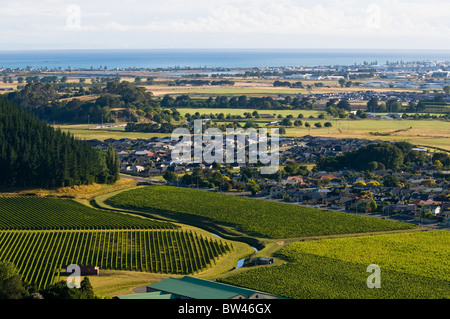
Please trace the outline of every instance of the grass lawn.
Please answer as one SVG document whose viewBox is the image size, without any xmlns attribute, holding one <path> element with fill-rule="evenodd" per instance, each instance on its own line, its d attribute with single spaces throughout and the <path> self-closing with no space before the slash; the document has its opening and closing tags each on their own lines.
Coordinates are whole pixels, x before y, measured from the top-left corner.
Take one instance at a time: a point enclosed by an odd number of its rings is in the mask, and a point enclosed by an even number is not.
<svg viewBox="0 0 450 319">
<path fill-rule="evenodd" d="M 311 126 L 308 130 L 305 126 L 286 128 L 286 136 L 291 137 L 299 137 L 307 135 L 318 136 L 324 136 L 340 138 L 355 138 L 390 141 L 408 141 L 419 146 L 424 146 L 435 147 L 445 149 L 450 151 L 450 122 L 438 120 L 376 120 L 372 119 L 358 120 L 348 120 L 332 119 L 328 118 L 320 120 L 316 117 L 323 112 L 314 110 L 257 110 L 261 114 L 281 114 L 284 118 L 288 115 L 293 115 L 294 121 L 300 113 L 304 115 L 302 122 L 308 122 Z M 160 137 L 171 136 L 167 133 L 157 133 L 123 132 L 124 127 L 111 128 L 107 128 L 100 130 L 89 130 L 87 125 L 61 125 L 60 128 L 65 131 L 69 131 L 78 138 L 84 140 L 96 139 L 103 140 L 111 138 L 116 139 L 128 138 L 133 139 L 147 139 L 155 136 Z M 244 115 L 245 112 L 252 112 L 256 110 L 252 109 L 210 108 L 180 108 L 179 111 L 183 116 L 187 113 L 193 114 L 197 112 L 201 114 L 217 114 L 221 113 L 235 115 Z M 322 125 L 326 122 L 331 122 L 333 126 L 328 128 L 324 127 L 320 128 L 313 127 L 319 121 Z M 273 119 L 251 119 L 251 121 L 264 123 L 279 120 L 275 118 Z M 381 136 L 371 135 L 370 133 L 390 133 L 390 136 Z M 311 114 L 316 118 L 310 119 Z M 226 120 L 222 122 L 230 122 Z"/>
<path fill-rule="evenodd" d="M 78 125 L 66 125 L 62 126 L 58 126 L 64 131 L 69 132 L 79 139 L 84 140 L 99 139 L 97 140 L 103 141 L 111 138 L 116 140 L 125 138 L 134 139 L 148 139 L 154 137 L 163 137 L 170 136 L 170 134 L 164 133 L 153 133 L 131 132 L 125 132 L 119 128 L 108 130 L 107 129 L 101 130 L 90 130 L 86 128 L 83 128 Z"/>
<path fill-rule="evenodd" d="M 121 178 L 116 183 L 111 185 L 107 184 L 96 184 L 67 187 L 63 187 L 52 189 L 28 189 L 24 190 L 22 189 L 18 190 L 8 189 L 10 190 L 0 189 L 0 196 L 19 196 L 32 193 L 38 196 L 48 196 L 50 195 L 54 197 L 71 196 L 80 201 L 85 200 L 90 200 L 97 196 L 137 186 L 138 181 L 128 178 Z"/>
<path fill-rule="evenodd" d="M 327 120 L 316 120 L 318 119 L 308 120 L 306 119 L 302 122 L 308 122 L 313 126 L 309 129 L 304 127 L 291 128 L 287 128 L 286 136 L 299 137 L 306 135 L 319 136 L 326 136 L 340 138 L 355 138 L 391 141 L 408 141 L 414 144 L 424 146 L 437 147 L 450 150 L 450 122 L 435 120 L 339 120 L 332 120 L 333 127 L 327 128 L 317 128 L 312 125 L 317 122 L 323 123 Z M 375 136 L 370 134 L 370 132 L 391 133 L 389 136 Z"/>
<path fill-rule="evenodd" d="M 269 114 L 277 116 L 280 114 L 284 117 L 288 115 L 293 115 L 296 120 L 299 114 L 303 114 L 305 118 L 304 120 L 311 115 L 315 117 L 324 112 L 315 110 L 268 110 L 246 109 L 222 108 L 179 108 L 177 109 L 183 116 L 187 113 L 190 113 L 192 115 L 198 112 L 201 114 L 218 114 L 222 113 L 225 115 L 229 114 L 234 115 L 243 115 L 248 112 L 252 113 L 256 111 L 260 114 Z M 267 121 L 271 121 L 273 119 L 262 119 Z M 252 120 L 257 120 L 253 118 Z"/>
</svg>

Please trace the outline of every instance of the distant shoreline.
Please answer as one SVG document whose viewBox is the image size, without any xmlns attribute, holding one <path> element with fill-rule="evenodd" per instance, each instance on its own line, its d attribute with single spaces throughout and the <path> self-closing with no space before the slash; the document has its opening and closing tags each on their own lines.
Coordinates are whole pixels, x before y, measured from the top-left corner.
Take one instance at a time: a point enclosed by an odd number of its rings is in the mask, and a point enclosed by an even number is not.
<svg viewBox="0 0 450 319">
<path fill-rule="evenodd" d="M 51 69 L 60 68 L 105 68 L 110 70 L 128 68 L 163 69 L 204 68 L 234 68 L 277 67 L 303 67 L 365 64 L 370 65 L 375 63 L 379 64 L 400 62 L 427 61 L 450 61 L 450 50 L 391 50 L 373 49 L 369 50 L 355 49 L 106 49 L 100 50 L 0 50 L 0 68 L 47 68 Z"/>
</svg>

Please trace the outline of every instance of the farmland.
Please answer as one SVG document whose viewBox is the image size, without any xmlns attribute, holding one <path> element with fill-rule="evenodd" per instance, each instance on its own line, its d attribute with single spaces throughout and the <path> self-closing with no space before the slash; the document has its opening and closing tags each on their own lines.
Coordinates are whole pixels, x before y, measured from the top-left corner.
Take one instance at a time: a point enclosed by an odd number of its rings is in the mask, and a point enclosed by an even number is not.
<svg viewBox="0 0 450 319">
<path fill-rule="evenodd" d="M 221 279 L 225 283 L 262 290 L 292 298 L 307 299 L 311 298 L 340 299 L 401 299 L 418 298 L 423 299 L 446 298 L 450 297 L 449 257 L 448 246 L 450 242 L 450 236 L 448 231 L 430 231 L 395 234 L 387 234 L 346 238 L 323 239 L 314 241 L 296 242 L 278 251 L 277 256 L 288 261 L 281 266 L 263 267 L 249 270 Z M 381 270 L 381 289 L 368 289 L 366 281 L 370 274 L 365 270 L 371 263 L 379 266 Z"/>
<path fill-rule="evenodd" d="M 243 232 L 269 238 L 278 238 L 312 236 L 338 234 L 371 232 L 414 228 L 414 225 L 338 212 L 334 212 L 286 204 L 226 195 L 204 191 L 165 186 L 149 186 L 122 192 L 110 198 L 107 203 L 113 206 L 134 209 L 142 209 L 148 212 L 165 212 L 188 215 L 234 226 Z"/>
<path fill-rule="evenodd" d="M 330 118 L 327 116 L 321 120 L 317 118 L 323 111 L 313 110 L 257 110 L 261 114 L 275 114 L 275 119 L 252 119 L 252 121 L 265 125 L 272 121 L 281 121 L 277 118 L 278 114 L 284 117 L 291 115 L 296 119 L 300 113 L 305 117 L 301 121 L 311 124 L 310 129 L 303 126 L 286 128 L 286 137 L 300 137 L 305 135 L 344 138 L 378 139 L 396 141 L 407 141 L 414 144 L 433 147 L 437 147 L 450 150 L 450 124 L 448 121 L 434 120 L 381 120 L 368 119 L 360 120 L 340 119 Z M 170 134 L 158 133 L 126 132 L 117 129 L 108 128 L 100 129 L 88 129 L 88 125 L 62 125 L 58 127 L 63 130 L 71 133 L 76 137 L 82 139 L 92 139 L 105 140 L 110 138 L 119 139 L 125 138 L 136 139 L 147 139 L 153 137 L 163 137 L 170 136 Z M 210 114 L 239 115 L 243 116 L 244 113 L 256 111 L 252 109 L 188 108 L 180 108 L 179 111 L 183 116 L 187 113 L 193 114 L 197 113 L 209 115 Z M 331 122 L 333 127 L 325 127 L 317 128 L 312 125 L 317 122 L 321 122 L 322 126 L 326 122 Z M 389 134 L 386 136 L 374 135 L 370 133 L 378 133 Z M 220 122 L 231 122 L 231 120 L 224 120 Z M 243 119 L 240 125 L 244 125 L 243 121 L 247 120 Z M 311 116 L 315 118 L 308 118 Z"/>
<path fill-rule="evenodd" d="M 51 229 L 68 229 L 72 230 L 79 229 L 171 229 L 179 227 L 170 223 L 113 213 L 90 208 L 69 199 L 62 199 L 31 197 L 0 197 L 0 229 L 5 230 L 28 230 Z"/>
<path fill-rule="evenodd" d="M 35 285 L 39 288 L 44 288 L 59 278 L 60 270 L 71 264 L 76 264 L 86 266 L 98 266 L 103 269 L 139 271 L 159 273 L 182 274 L 195 273 L 209 267 L 221 256 L 233 249 L 226 243 L 201 236 L 191 231 L 169 230 L 113 230 L 99 231 L 0 231 L 0 259 L 4 261 L 10 261 L 15 264 L 24 281 Z"/>
<path fill-rule="evenodd" d="M 102 269 L 121 270 L 171 274 L 181 274 L 196 273 L 212 266 L 220 257 L 229 253 L 234 249 L 231 243 L 170 223 L 121 213 L 104 211 L 88 207 L 68 199 L 45 198 L 16 196 L 17 197 L 0 197 L 0 260 L 13 262 L 25 282 L 36 285 L 37 288 L 44 288 L 59 278 L 61 269 L 70 264 L 76 264 L 86 266 L 98 266 Z"/>
<path fill-rule="evenodd" d="M 244 116 L 244 113 L 257 111 L 260 114 L 268 114 L 277 116 L 280 115 L 284 117 L 288 115 L 293 115 L 296 119 L 299 114 L 303 114 L 305 118 L 311 116 L 317 117 L 320 114 L 325 112 L 317 110 L 259 110 L 255 109 L 235 108 L 179 108 L 178 110 L 184 117 L 186 113 L 190 113 L 192 115 L 197 112 L 201 114 L 218 114 L 222 113 L 225 115 L 239 115 Z M 259 120 L 268 122 L 269 120 L 261 119 Z"/>
</svg>

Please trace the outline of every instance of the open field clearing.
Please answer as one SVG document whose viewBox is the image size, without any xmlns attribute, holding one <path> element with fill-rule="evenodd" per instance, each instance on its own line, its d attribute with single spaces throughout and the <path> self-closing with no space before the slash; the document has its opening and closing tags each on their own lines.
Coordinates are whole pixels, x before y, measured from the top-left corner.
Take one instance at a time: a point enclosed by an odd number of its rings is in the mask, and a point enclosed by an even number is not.
<svg viewBox="0 0 450 319">
<path fill-rule="evenodd" d="M 188 87 L 184 86 L 180 87 L 162 87 L 158 90 L 152 86 L 147 89 L 152 92 L 154 96 L 162 96 L 167 94 L 171 95 L 182 94 L 188 94 L 193 96 L 198 95 L 212 96 L 221 95 L 233 96 L 246 95 L 256 95 L 258 96 L 284 94 L 309 94 L 305 89 L 300 89 L 276 87 L 255 88 L 253 87 L 244 87 L 228 86 L 222 87 L 196 86 Z"/>
<path fill-rule="evenodd" d="M 391 141 L 407 141 L 415 144 L 441 148 L 450 150 L 450 122 L 435 120 L 369 120 L 332 120 L 333 127 L 327 128 L 318 128 L 312 127 L 309 129 L 304 127 L 290 128 L 286 128 L 286 136 L 298 137 L 306 135 L 319 136 L 326 136 L 338 138 L 355 138 Z M 369 132 L 390 133 L 390 136 L 374 136 Z M 325 122 L 325 120 L 319 120 L 309 121 L 305 118 L 304 122 L 310 122 L 311 125 L 317 122 Z"/>
<path fill-rule="evenodd" d="M 154 186 L 141 187 L 128 191 L 124 191 L 108 199 L 106 203 L 115 207 L 134 209 L 141 209 L 150 213 L 155 212 L 193 216 L 203 219 L 234 226 L 245 233 L 261 237 L 272 238 L 282 238 L 325 235 L 382 231 L 401 229 L 411 229 L 417 227 L 410 224 L 354 215 L 346 213 L 328 211 L 294 205 L 260 200 L 191 189 L 166 186 Z"/>
<path fill-rule="evenodd" d="M 301 299 L 317 298 L 332 299 L 438 299 L 450 297 L 450 257 L 448 249 L 450 242 L 450 233 L 446 231 L 427 231 L 327 239 L 293 243 L 277 252 L 276 256 L 285 259 L 287 263 L 279 266 L 259 267 L 221 279 L 223 282 L 294 298 Z M 367 272 L 367 267 L 372 264 L 379 265 L 381 289 L 368 289 L 367 280 L 371 272 Z"/>
<path fill-rule="evenodd" d="M 142 85 L 156 96 L 187 94 L 194 96 L 227 95 L 249 95 L 254 94 L 269 95 L 286 94 L 290 95 L 305 94 L 315 94 L 366 91 L 384 92 L 391 91 L 411 92 L 415 91 L 421 92 L 421 89 L 399 88 L 384 88 L 359 86 L 345 87 L 341 87 L 337 80 L 311 80 L 297 79 L 281 80 L 293 83 L 298 82 L 302 82 L 304 88 L 273 87 L 274 79 L 260 79 L 251 77 L 244 79 L 240 77 L 225 77 L 224 79 L 230 80 L 236 83 L 232 86 L 170 86 L 157 82 L 167 81 L 167 78 L 155 78 L 155 85 L 145 85 L 144 81 Z M 364 82 L 371 79 L 361 79 L 355 82 Z M 200 78 L 198 79 L 211 80 L 209 77 Z M 323 86 L 315 86 L 316 83 L 322 83 Z M 306 89 L 309 84 L 311 89 Z M 132 81 L 132 79 L 122 79 Z"/>
<path fill-rule="evenodd" d="M 303 123 L 308 122 L 311 126 L 309 129 L 304 126 L 286 128 L 286 137 L 301 137 L 306 135 L 342 138 L 355 138 L 376 140 L 397 141 L 407 141 L 417 145 L 435 147 L 450 150 L 450 122 L 438 120 L 375 120 L 371 119 L 357 120 L 343 120 L 330 118 L 327 116 L 323 119 L 317 119 L 317 116 L 324 112 L 312 110 L 257 110 L 261 114 L 269 114 L 278 116 L 279 113 L 284 117 L 291 115 L 294 117 L 292 121 L 296 119 L 300 113 L 305 117 L 301 119 Z M 77 138 L 84 140 L 94 139 L 103 140 L 111 138 L 116 139 L 128 138 L 133 139 L 148 139 L 152 137 L 165 137 L 171 135 L 163 133 L 124 132 L 122 127 L 99 130 L 89 130 L 87 125 L 63 125 L 58 127 L 65 131 L 69 131 Z M 187 113 L 194 114 L 198 112 L 201 114 L 220 114 L 220 113 L 243 116 L 244 113 L 256 111 L 252 109 L 188 108 L 182 108 L 178 110 L 183 116 Z M 270 119 L 250 119 L 250 121 L 265 123 L 280 120 L 276 118 Z M 318 128 L 313 126 L 319 121 L 322 125 L 326 122 L 331 122 L 333 126 Z M 373 135 L 373 133 L 390 134 L 386 136 Z M 230 123 L 229 119 L 221 122 Z M 310 119 L 311 114 L 314 118 Z"/>
<path fill-rule="evenodd" d="M 130 139 L 148 139 L 152 137 L 165 137 L 171 134 L 155 133 L 129 132 L 125 132 L 123 127 L 114 128 L 96 129 L 88 129 L 88 125 L 84 124 L 82 125 L 58 125 L 54 128 L 59 128 L 63 131 L 69 132 L 73 135 L 78 139 L 85 140 L 97 139 L 103 141 L 110 138 L 115 139 L 129 138 Z M 91 127 L 95 125 L 92 123 Z"/>
<path fill-rule="evenodd" d="M 3 196 L 23 196 L 31 194 L 38 196 L 67 197 L 73 198 L 77 200 L 90 200 L 99 195 L 137 186 L 138 181 L 126 178 L 121 178 L 114 184 L 99 184 L 95 183 L 90 185 L 76 185 L 69 187 L 63 187 L 52 189 L 42 189 L 38 188 L 36 189 L 3 189 L 0 195 Z"/>
<path fill-rule="evenodd" d="M 300 113 L 306 118 L 304 120 L 311 115 L 315 117 L 324 112 L 315 110 L 268 110 L 246 109 L 222 108 L 178 108 L 178 110 L 183 117 L 186 113 L 190 113 L 192 115 L 198 112 L 201 114 L 218 114 L 223 113 L 225 116 L 229 114 L 232 115 L 239 115 L 244 116 L 244 112 L 245 113 L 257 111 L 260 115 L 263 114 L 275 115 L 275 117 L 281 114 L 284 117 L 291 115 L 296 119 Z M 273 121 L 278 120 L 275 118 L 273 119 L 261 119 L 259 120 Z M 252 120 L 258 120 L 253 118 Z"/>
</svg>

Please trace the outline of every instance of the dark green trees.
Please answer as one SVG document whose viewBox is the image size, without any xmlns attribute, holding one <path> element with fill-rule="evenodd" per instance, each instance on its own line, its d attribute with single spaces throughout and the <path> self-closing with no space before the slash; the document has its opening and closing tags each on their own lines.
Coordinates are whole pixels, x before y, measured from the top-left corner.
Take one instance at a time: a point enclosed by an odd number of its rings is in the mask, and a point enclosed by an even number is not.
<svg viewBox="0 0 450 319">
<path fill-rule="evenodd" d="M 19 299 L 23 298 L 27 295 L 27 291 L 24 286 L 21 280 L 21 277 L 17 270 L 12 263 L 4 261 L 0 261 L 0 299 Z"/>
<path fill-rule="evenodd" d="M 52 285 L 41 291 L 41 295 L 42 295 L 44 299 L 99 299 L 95 295 L 91 284 L 88 277 L 84 277 L 84 279 L 80 283 L 80 288 L 68 288 L 66 281 L 60 281 Z"/>
<path fill-rule="evenodd" d="M 119 158 L 117 153 L 115 151 L 111 145 L 110 145 L 106 154 L 106 165 L 108 169 L 108 175 L 106 181 L 106 183 L 110 184 L 114 184 L 115 182 L 119 180 L 120 164 Z"/>
<path fill-rule="evenodd" d="M 69 134 L 52 128 L 46 123 L 34 116 L 4 100 L 0 99 L 0 187 L 37 187 L 46 188 L 98 183 L 113 183 L 118 180 L 119 166 L 117 155 L 111 148 L 108 152 L 100 151 L 81 141 L 77 140 Z"/>
<path fill-rule="evenodd" d="M 347 152 L 337 156 L 331 156 L 324 158 L 320 158 L 317 163 L 318 170 L 327 170 L 329 171 L 347 168 L 362 170 L 374 170 L 374 162 L 376 162 L 379 170 L 381 166 L 386 169 L 398 170 L 404 163 L 406 158 L 411 157 L 412 145 L 406 142 L 392 143 L 376 143 L 365 146 L 355 151 Z"/>
</svg>

